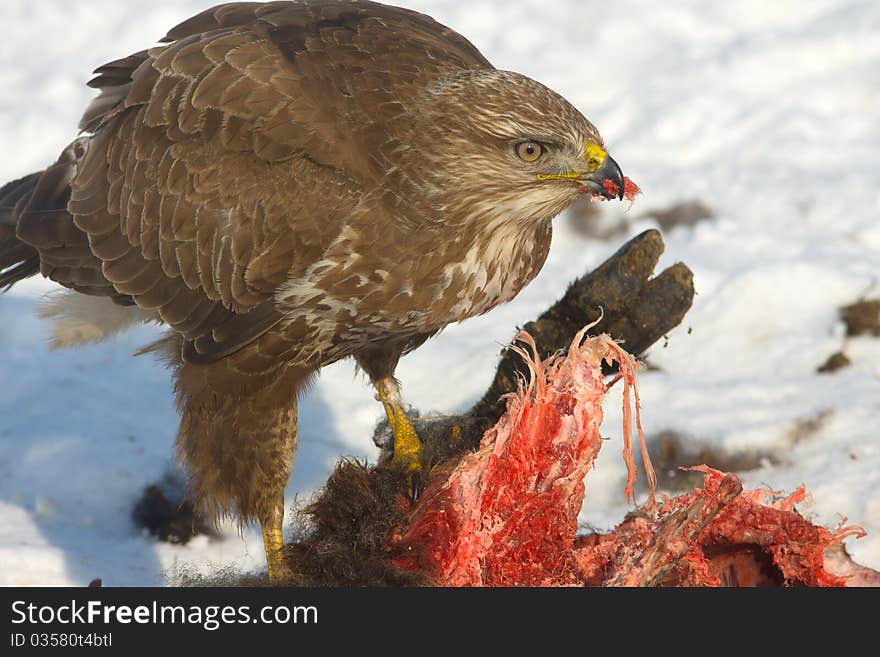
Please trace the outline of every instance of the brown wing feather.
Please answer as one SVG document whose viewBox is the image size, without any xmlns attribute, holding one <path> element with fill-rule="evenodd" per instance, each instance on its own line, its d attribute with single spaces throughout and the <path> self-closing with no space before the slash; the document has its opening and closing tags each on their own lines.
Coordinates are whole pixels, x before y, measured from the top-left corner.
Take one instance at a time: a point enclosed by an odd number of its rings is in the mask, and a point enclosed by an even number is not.
<svg viewBox="0 0 880 657">
<path fill-rule="evenodd" d="M 86 236 L 89 249 L 65 268 L 55 261 L 53 278 L 65 284 L 156 309 L 163 320 L 186 337 L 185 358 L 204 363 L 229 355 L 267 332 L 282 319 L 271 298 L 278 286 L 320 260 L 341 232 L 364 190 L 374 186 L 384 172 L 375 170 L 374 149 L 388 146 L 382 122 L 400 114 L 427 81 L 453 69 L 490 66 L 469 42 L 424 15 L 375 3 L 311 2 L 233 3 L 209 9 L 170 30 L 163 45 L 102 66 L 90 84 L 102 92 L 83 116 L 82 128 L 94 132 L 85 153 L 65 161 L 69 200 L 54 193 L 53 205 L 70 213 L 64 230 L 79 237 L 68 245 L 82 247 Z M 57 236 L 35 237 L 35 241 L 58 242 Z"/>
</svg>

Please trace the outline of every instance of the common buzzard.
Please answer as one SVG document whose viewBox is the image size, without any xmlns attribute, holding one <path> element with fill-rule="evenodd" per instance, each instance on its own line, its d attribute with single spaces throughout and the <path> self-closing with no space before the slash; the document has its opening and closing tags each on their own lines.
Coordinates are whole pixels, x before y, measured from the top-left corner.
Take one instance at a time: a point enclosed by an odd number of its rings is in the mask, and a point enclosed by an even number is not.
<svg viewBox="0 0 880 657">
<path fill-rule="evenodd" d="M 447 325 L 483 313 L 512 298 L 537 275 L 549 251 L 552 218 L 581 196 L 622 197 L 625 179 L 594 126 L 564 98 L 524 75 L 495 69 L 467 39 L 420 13 L 367 1 L 305 0 L 290 2 L 239 2 L 211 8 L 174 27 L 158 46 L 101 66 L 89 84 L 100 92 L 81 118 L 81 133 L 51 166 L 0 189 L 0 288 L 38 272 L 71 290 L 44 309 L 56 318 L 55 337 L 59 345 L 100 338 L 135 322 L 159 321 L 169 329 L 159 346 L 172 363 L 181 422 L 176 446 L 202 510 L 261 522 L 271 580 L 282 577 L 283 494 L 297 441 L 297 394 L 323 366 L 351 355 L 370 377 L 386 410 L 394 436 L 392 465 L 417 478 L 422 445 L 405 413 L 394 374 L 398 359 Z"/>
</svg>

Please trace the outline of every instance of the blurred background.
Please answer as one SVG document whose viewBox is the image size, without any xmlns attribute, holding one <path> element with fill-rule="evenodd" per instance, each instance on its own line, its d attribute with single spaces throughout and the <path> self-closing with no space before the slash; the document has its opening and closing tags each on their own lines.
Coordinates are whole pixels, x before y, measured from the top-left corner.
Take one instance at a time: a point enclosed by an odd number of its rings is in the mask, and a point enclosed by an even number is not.
<svg viewBox="0 0 880 657">
<path fill-rule="evenodd" d="M 682 260 L 694 270 L 697 299 L 685 322 L 651 350 L 641 377 L 643 421 L 667 491 L 691 485 L 673 468 L 703 462 L 739 472 L 747 486 L 790 491 L 804 482 L 812 495 L 799 511 L 833 529 L 843 516 L 870 531 L 867 538 L 846 543 L 857 562 L 880 569 L 880 210 L 880 4 L 871 0 L 686 2 L 487 0 L 399 0 L 397 4 L 425 12 L 468 37 L 496 67 L 525 73 L 561 93 L 598 126 L 612 155 L 644 191 L 634 204 L 581 204 L 556 220 L 553 250 L 541 276 L 510 304 L 447 330 L 403 361 L 398 371 L 406 400 L 422 411 L 454 412 L 468 408 L 488 387 L 501 346 L 562 294 L 569 282 L 599 264 L 631 236 L 651 226 L 662 229 L 667 249 L 660 267 Z M 159 334 L 157 328 L 139 328 L 105 343 L 63 352 L 47 351 L 47 328 L 34 316 L 34 302 L 53 285 L 31 279 L 0 299 L 0 584 L 85 584 L 98 577 L 107 585 L 153 585 L 178 582 L 189 573 L 263 568 L 262 544 L 256 530 L 201 534 L 183 545 L 159 541 L 132 521 L 132 510 L 147 486 L 173 476 L 172 447 L 177 425 L 168 374 L 157 361 L 130 354 Z M 0 49 L 0 184 L 44 167 L 75 137 L 77 121 L 94 93 L 85 86 L 94 67 L 155 44 L 174 24 L 216 3 L 205 0 L 3 0 L 0 21 L 6 28 Z M 347 361 L 327 368 L 300 408 L 300 443 L 288 502 L 307 500 L 341 455 L 375 460 L 370 434 L 382 411 L 368 386 Z M 620 399 L 611 391 L 602 432 L 609 438 L 595 470 L 588 476 L 583 529 L 609 529 L 624 516 Z"/>
</svg>

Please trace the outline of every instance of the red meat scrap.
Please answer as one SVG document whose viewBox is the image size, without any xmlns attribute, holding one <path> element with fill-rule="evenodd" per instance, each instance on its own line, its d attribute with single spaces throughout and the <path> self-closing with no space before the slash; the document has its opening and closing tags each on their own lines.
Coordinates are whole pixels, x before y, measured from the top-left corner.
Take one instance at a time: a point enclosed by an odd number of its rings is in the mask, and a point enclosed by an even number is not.
<svg viewBox="0 0 880 657">
<path fill-rule="evenodd" d="M 630 203 L 634 202 L 636 195 L 640 194 L 641 191 L 638 185 L 628 177 L 624 177 L 624 196 Z M 609 179 L 605 179 L 603 182 L 603 187 L 606 193 L 613 198 L 619 194 L 619 185 L 615 182 Z"/>
<path fill-rule="evenodd" d="M 857 526 L 842 526 L 833 531 L 812 524 L 797 512 L 793 506 L 806 497 L 803 485 L 787 497 L 777 499 L 778 492 L 763 489 L 744 491 L 737 477 L 705 466 L 691 468 L 704 472 L 704 486 L 691 493 L 666 500 L 654 514 L 633 513 L 609 534 L 580 537 L 576 542 L 575 549 L 583 584 L 597 586 L 641 586 L 654 585 L 677 586 L 846 586 L 880 582 L 880 574 L 853 563 L 841 548 L 845 538 L 865 536 L 865 532 Z"/>
<path fill-rule="evenodd" d="M 464 456 L 451 472 L 435 476 L 420 497 L 406 532 L 398 540 L 397 548 L 410 548 L 395 560 L 399 567 L 424 571 L 442 586 L 552 586 L 581 584 L 573 545 L 577 530 L 577 518 L 585 495 L 584 480 L 604 442 L 599 434 L 604 396 L 607 390 L 601 367 L 602 360 L 618 360 L 625 387 L 625 458 L 630 472 L 626 494 L 631 497 L 636 468 L 632 456 L 630 390 L 635 398 L 637 426 L 653 504 L 654 477 L 638 418 L 638 396 L 635 377 L 636 361 L 607 335 L 584 339 L 586 328 L 577 335 L 565 357 L 560 356 L 543 363 L 529 334 L 521 333 L 516 338 L 532 347 L 532 355 L 521 352 L 532 373 L 529 383 L 507 397 L 507 412 L 495 427 L 485 433 L 479 451 Z"/>
<path fill-rule="evenodd" d="M 516 339 L 530 346 L 532 355 L 516 347 L 532 372 L 529 381 L 507 397 L 507 413 L 485 434 L 478 450 L 435 470 L 404 528 L 396 533 L 390 547 L 396 567 L 422 575 L 441 586 L 741 586 L 772 585 L 843 586 L 880 584 L 880 573 L 852 563 L 841 544 L 848 537 L 865 535 L 857 526 L 842 526 L 834 531 L 811 524 L 793 508 L 807 495 L 803 486 L 785 498 L 769 490 L 744 491 L 738 478 L 701 465 L 705 484 L 691 493 L 655 502 L 653 474 L 641 427 L 635 360 L 607 335 L 584 339 L 586 328 L 573 341 L 567 353 L 542 362 L 530 336 L 521 332 Z M 624 457 L 629 473 L 625 494 L 631 501 L 636 474 L 631 442 L 632 424 L 637 428 L 650 497 L 610 533 L 577 537 L 577 519 L 585 497 L 584 481 L 604 442 L 599 434 L 603 399 L 609 387 L 622 378 L 624 385 Z M 601 366 L 603 360 L 620 363 L 620 376 L 606 385 Z"/>
</svg>

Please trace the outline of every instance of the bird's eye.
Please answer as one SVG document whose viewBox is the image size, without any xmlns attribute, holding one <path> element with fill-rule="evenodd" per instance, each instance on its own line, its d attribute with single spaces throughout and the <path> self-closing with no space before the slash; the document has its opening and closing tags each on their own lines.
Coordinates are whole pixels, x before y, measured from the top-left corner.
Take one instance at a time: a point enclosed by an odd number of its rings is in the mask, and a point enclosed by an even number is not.
<svg viewBox="0 0 880 657">
<path fill-rule="evenodd" d="M 516 155 L 522 160 L 528 163 L 534 163 L 543 155 L 545 150 L 543 145 L 537 142 L 531 141 L 523 142 L 516 145 Z"/>
</svg>

